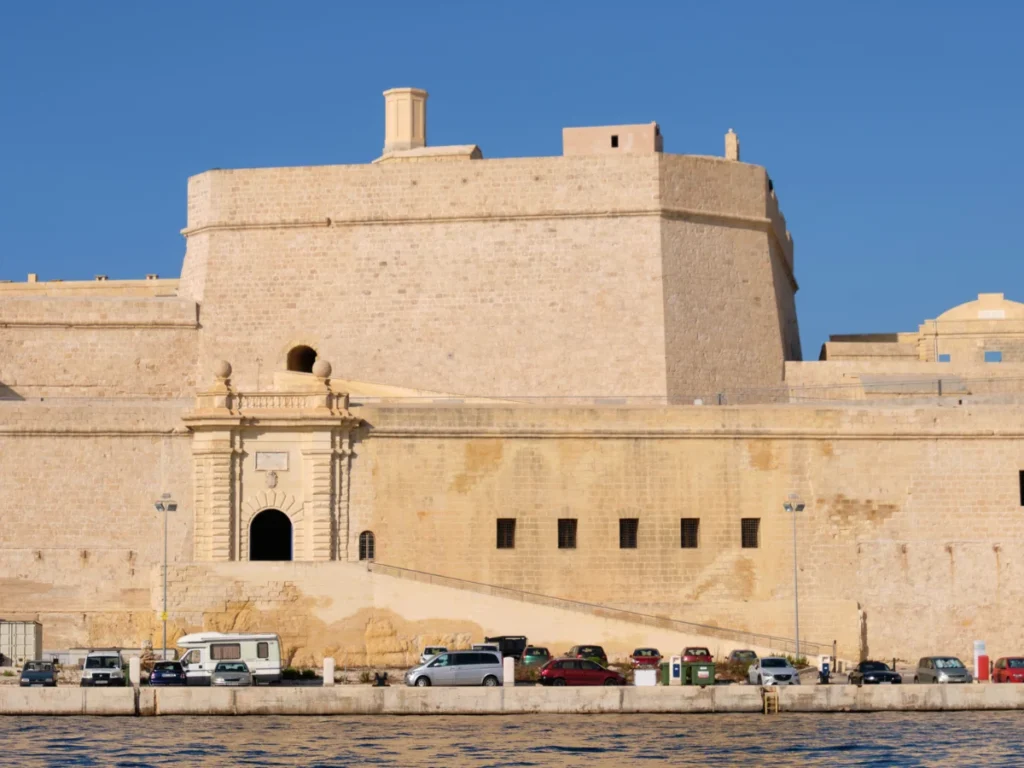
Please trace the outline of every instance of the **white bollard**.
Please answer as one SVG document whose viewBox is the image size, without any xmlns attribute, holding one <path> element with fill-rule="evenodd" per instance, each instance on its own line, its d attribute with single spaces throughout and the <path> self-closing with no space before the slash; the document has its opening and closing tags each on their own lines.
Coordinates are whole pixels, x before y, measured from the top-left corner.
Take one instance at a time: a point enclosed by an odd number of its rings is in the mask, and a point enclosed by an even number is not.
<svg viewBox="0 0 1024 768">
<path fill-rule="evenodd" d="M 141 659 L 137 656 L 132 656 L 129 661 L 129 678 L 132 686 L 137 687 L 141 685 Z"/>
<path fill-rule="evenodd" d="M 506 687 L 513 687 L 515 684 L 515 659 L 512 657 L 505 657 L 503 660 L 503 685 Z"/>
<path fill-rule="evenodd" d="M 326 687 L 335 685 L 335 659 L 328 657 L 323 659 L 323 685 Z"/>
</svg>

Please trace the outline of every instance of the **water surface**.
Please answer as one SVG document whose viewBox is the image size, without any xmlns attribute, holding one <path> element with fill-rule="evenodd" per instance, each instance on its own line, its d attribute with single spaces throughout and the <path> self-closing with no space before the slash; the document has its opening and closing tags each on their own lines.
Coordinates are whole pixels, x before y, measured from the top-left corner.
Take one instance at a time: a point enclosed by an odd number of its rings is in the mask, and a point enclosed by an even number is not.
<svg viewBox="0 0 1024 768">
<path fill-rule="evenodd" d="M 0 717 L 0 766 L 365 766 L 516 766 L 625 766 L 629 765 L 918 766 L 960 765 L 983 766 L 1024 765 L 1024 713 L 941 713 L 783 714 L 768 716 L 748 714 L 682 715 L 591 715 L 299 717 L 167 717 L 145 718 L 56 717 Z"/>
</svg>

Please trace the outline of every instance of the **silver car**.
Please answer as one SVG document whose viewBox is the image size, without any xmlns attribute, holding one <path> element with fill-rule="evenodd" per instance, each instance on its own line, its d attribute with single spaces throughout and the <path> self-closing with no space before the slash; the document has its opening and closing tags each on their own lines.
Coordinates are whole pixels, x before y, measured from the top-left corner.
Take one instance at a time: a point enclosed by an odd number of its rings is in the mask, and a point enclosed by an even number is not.
<svg viewBox="0 0 1024 768">
<path fill-rule="evenodd" d="M 211 676 L 211 685 L 218 686 L 252 686 L 252 677 L 250 671 L 245 662 L 239 661 L 224 661 L 218 662 Z"/>
<path fill-rule="evenodd" d="M 958 658 L 949 656 L 934 656 L 921 658 L 916 669 L 914 679 L 914 683 L 971 683 L 973 679 L 972 675 Z"/>
<path fill-rule="evenodd" d="M 407 685 L 419 687 L 469 685 L 498 686 L 503 683 L 503 665 L 499 654 L 489 651 L 450 651 L 441 654 L 427 662 L 411 669 L 405 674 L 405 681 Z"/>
<path fill-rule="evenodd" d="M 767 686 L 772 685 L 797 685 L 801 683 L 798 671 L 783 657 L 765 657 L 754 661 L 748 669 L 748 683 Z"/>
</svg>

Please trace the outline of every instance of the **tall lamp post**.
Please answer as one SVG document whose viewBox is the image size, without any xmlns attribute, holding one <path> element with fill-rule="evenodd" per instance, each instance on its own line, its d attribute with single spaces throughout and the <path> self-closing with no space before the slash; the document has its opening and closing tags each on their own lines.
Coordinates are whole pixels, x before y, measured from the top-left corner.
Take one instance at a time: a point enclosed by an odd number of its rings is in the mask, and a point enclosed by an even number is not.
<svg viewBox="0 0 1024 768">
<path fill-rule="evenodd" d="M 796 513 L 802 512 L 805 508 L 805 504 L 795 495 L 790 495 L 790 500 L 783 504 L 784 510 L 792 515 L 793 525 L 793 563 L 794 597 L 795 637 L 795 658 L 800 659 L 799 611 L 798 591 L 797 530 Z"/>
<path fill-rule="evenodd" d="M 168 513 L 176 511 L 177 503 L 171 497 L 171 493 L 163 493 L 160 500 L 156 501 L 154 505 L 155 509 L 164 514 L 164 547 L 163 570 L 163 602 L 162 621 L 163 625 L 162 650 L 162 660 L 166 660 L 167 650 L 167 580 L 168 558 Z"/>
</svg>

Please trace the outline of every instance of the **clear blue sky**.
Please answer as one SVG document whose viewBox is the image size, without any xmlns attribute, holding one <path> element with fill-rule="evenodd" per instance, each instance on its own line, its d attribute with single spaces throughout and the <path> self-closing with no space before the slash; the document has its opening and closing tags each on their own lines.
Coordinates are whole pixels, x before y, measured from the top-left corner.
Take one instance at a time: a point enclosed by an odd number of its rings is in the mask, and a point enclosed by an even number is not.
<svg viewBox="0 0 1024 768">
<path fill-rule="evenodd" d="M 644 2 L 278 2 L 64 2 L 10 1 L 0 21 L 0 279 L 117 277 L 177 276 L 183 255 L 186 177 L 210 168 L 369 162 L 382 146 L 383 89 L 407 84 L 430 90 L 430 143 L 478 143 L 487 157 L 559 154 L 561 126 L 659 121 L 668 153 L 722 154 L 722 134 L 731 126 L 741 136 L 743 159 L 769 168 L 795 240 L 799 311 L 805 356 L 813 360 L 828 333 L 905 330 L 985 290 L 1024 300 L 1019 222 L 1024 208 L 1024 45 L 1024 3 L 1016 2 Z"/>
</svg>

